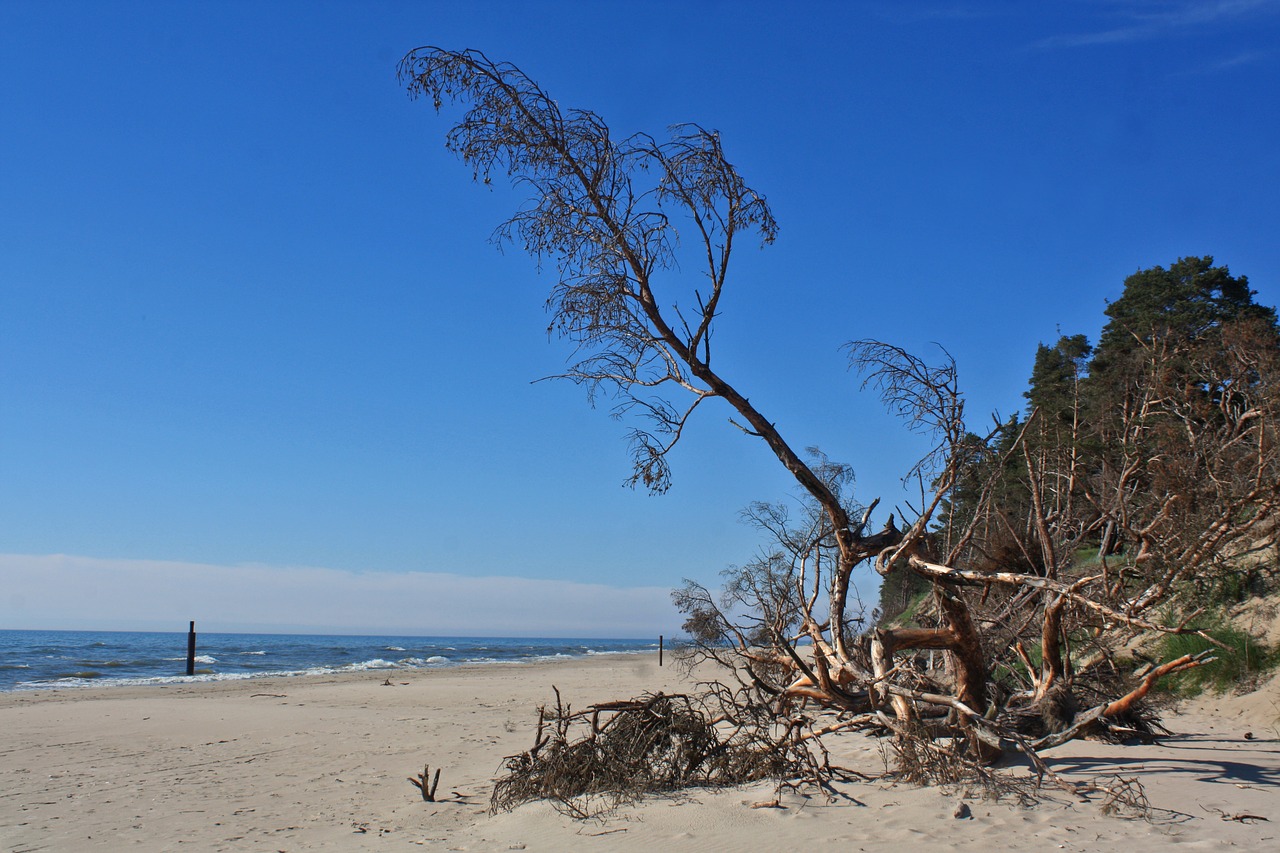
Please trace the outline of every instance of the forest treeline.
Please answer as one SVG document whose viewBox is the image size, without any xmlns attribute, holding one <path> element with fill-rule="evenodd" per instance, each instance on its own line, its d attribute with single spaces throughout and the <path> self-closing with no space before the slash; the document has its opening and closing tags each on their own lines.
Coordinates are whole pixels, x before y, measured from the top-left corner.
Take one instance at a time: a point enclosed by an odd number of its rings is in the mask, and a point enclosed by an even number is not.
<svg viewBox="0 0 1280 853">
<path fill-rule="evenodd" d="M 1280 395 L 1280 330 L 1275 309 L 1258 304 L 1245 276 L 1235 276 L 1211 257 L 1185 257 L 1168 266 L 1143 269 L 1126 278 L 1121 296 L 1105 307 L 1106 323 L 1095 345 L 1083 334 L 1071 334 L 1037 347 L 1024 408 L 987 436 L 968 433 L 961 446 L 968 458 L 936 517 L 930 547 L 939 554 L 959 551 L 960 562 L 977 570 L 1021 571 L 1050 576 L 1092 565 L 1105 574 L 1109 597 L 1136 607 L 1171 596 L 1205 603 L 1234 601 L 1262 591 L 1278 567 L 1247 552 L 1262 551 L 1275 535 L 1270 516 L 1276 506 L 1280 479 L 1271 423 Z M 893 623 L 925 599 L 932 583 L 919 573 L 899 571 L 884 576 L 876 622 Z"/>
</svg>

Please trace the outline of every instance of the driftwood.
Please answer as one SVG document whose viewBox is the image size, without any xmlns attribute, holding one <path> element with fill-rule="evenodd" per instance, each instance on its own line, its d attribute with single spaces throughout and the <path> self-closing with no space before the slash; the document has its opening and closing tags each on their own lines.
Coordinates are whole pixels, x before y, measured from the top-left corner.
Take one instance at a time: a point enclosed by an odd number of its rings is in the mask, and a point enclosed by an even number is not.
<svg viewBox="0 0 1280 853">
<path fill-rule="evenodd" d="M 1252 821 L 1269 821 L 1268 817 L 1244 812 L 1238 813 L 1229 813 L 1221 809 L 1215 808 L 1209 808 L 1201 807 L 1207 811 L 1211 811 L 1218 814 L 1223 821 L 1232 821 L 1244 823 Z"/>
<path fill-rule="evenodd" d="M 435 770 L 434 776 L 431 775 L 431 769 L 428 763 L 424 768 L 423 772 L 416 777 L 409 777 L 408 781 L 419 789 L 425 802 L 436 802 L 435 797 L 440 777 L 440 767 Z"/>
</svg>

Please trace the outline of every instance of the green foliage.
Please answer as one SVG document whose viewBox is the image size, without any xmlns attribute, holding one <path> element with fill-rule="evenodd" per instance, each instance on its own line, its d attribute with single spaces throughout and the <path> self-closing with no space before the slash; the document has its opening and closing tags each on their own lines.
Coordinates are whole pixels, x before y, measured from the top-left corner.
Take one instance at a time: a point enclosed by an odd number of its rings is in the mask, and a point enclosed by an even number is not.
<svg viewBox="0 0 1280 853">
<path fill-rule="evenodd" d="M 1232 277 L 1227 266 L 1213 266 L 1214 258 L 1208 256 L 1182 258 L 1167 268 L 1157 266 L 1137 272 L 1126 279 L 1122 296 L 1107 306 L 1106 313 L 1110 320 L 1104 329 L 1091 366 L 1091 375 L 1107 374 L 1120 368 L 1128 355 L 1144 344 L 1162 336 L 1209 342 L 1224 324 L 1249 320 L 1259 320 L 1274 327 L 1277 321 L 1275 309 L 1253 303 L 1253 295 L 1246 276 Z"/>
<path fill-rule="evenodd" d="M 1042 344 L 1038 345 L 1028 390 L 1024 394 L 1032 408 L 1038 408 L 1055 424 L 1070 425 L 1078 396 L 1078 385 L 1086 369 L 1086 360 L 1093 350 L 1084 334 L 1062 336 L 1054 347 L 1050 348 Z"/>
<path fill-rule="evenodd" d="M 889 573 L 882 582 L 880 593 L 880 603 L 878 609 L 880 613 L 879 624 L 886 625 L 911 616 L 918 608 L 932 586 L 928 580 L 905 568 L 899 568 Z"/>
<path fill-rule="evenodd" d="M 910 624 L 916 621 L 917 615 L 926 601 L 930 597 L 931 590 L 927 588 L 918 592 L 908 603 L 904 610 L 899 616 L 899 620 L 905 624 Z"/>
<path fill-rule="evenodd" d="M 1074 554 L 1074 565 L 1079 567 L 1096 565 L 1099 561 L 1100 548 L 1096 546 L 1078 548 Z"/>
<path fill-rule="evenodd" d="M 1229 647 L 1223 650 L 1197 635 L 1166 635 L 1159 645 L 1161 660 L 1173 660 L 1187 654 L 1196 654 L 1210 649 L 1217 661 L 1162 679 L 1160 689 L 1182 696 L 1195 696 L 1209 689 L 1221 693 L 1245 683 L 1259 675 L 1280 665 L 1280 653 L 1261 644 L 1245 632 L 1228 625 L 1221 623 L 1207 630 L 1208 635 Z"/>
<path fill-rule="evenodd" d="M 1016 412 L 986 439 L 972 433 L 967 434 L 959 451 L 968 455 L 956 483 L 936 515 L 936 544 L 940 553 L 947 553 L 969 525 L 985 500 L 999 507 L 1007 514 L 1018 515 L 1026 508 L 1025 470 L 1020 456 L 1012 451 L 1024 425 Z M 1011 542 L 990 544 L 982 556 L 984 564 L 992 564 L 1013 557 L 1018 550 Z"/>
<path fill-rule="evenodd" d="M 1107 324 L 1095 349 L 1083 335 L 1062 335 L 1054 346 L 1038 346 L 1026 397 L 1036 415 L 1025 431 L 1025 454 L 1016 454 L 991 500 L 1000 522 L 981 532 L 974 551 L 987 561 L 1010 565 L 1007 540 L 1017 541 L 1022 555 L 1040 550 L 1031 497 L 1036 497 L 1056 539 L 1057 569 L 1065 569 L 1064 554 L 1078 567 L 1095 562 L 1098 554 L 1146 553 L 1143 565 L 1126 564 L 1132 595 L 1155 585 L 1166 572 L 1179 582 L 1178 594 L 1206 603 L 1229 603 L 1256 593 L 1256 582 L 1232 575 L 1240 567 L 1219 555 L 1250 547 L 1251 511 L 1273 499 L 1277 489 L 1267 485 L 1280 482 L 1274 437 L 1280 405 L 1280 332 L 1275 309 L 1256 304 L 1246 276 L 1235 276 L 1209 256 L 1181 258 L 1169 266 L 1141 270 L 1126 278 L 1121 296 L 1106 307 Z M 956 519 L 972 518 L 973 496 L 962 491 L 955 490 Z M 1213 531 L 1226 522 L 1233 528 L 1224 538 Z"/>
<path fill-rule="evenodd" d="M 1215 607 L 1223 607 L 1240 603 L 1255 595 L 1264 594 L 1266 587 L 1266 574 L 1259 566 L 1245 569 L 1227 569 L 1209 576 L 1200 581 L 1191 592 L 1204 606 Z"/>
</svg>

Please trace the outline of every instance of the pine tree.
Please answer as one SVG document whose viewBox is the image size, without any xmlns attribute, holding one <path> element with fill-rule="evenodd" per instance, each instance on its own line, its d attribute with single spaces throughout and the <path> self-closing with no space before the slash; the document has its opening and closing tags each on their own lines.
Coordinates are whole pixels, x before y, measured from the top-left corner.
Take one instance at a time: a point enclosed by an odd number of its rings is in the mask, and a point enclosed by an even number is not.
<svg viewBox="0 0 1280 853">
<path fill-rule="evenodd" d="M 1156 341 L 1173 339 L 1216 346 L 1223 326 L 1242 321 L 1261 322 L 1275 329 L 1277 321 L 1275 309 L 1257 304 L 1253 301 L 1256 291 L 1251 290 L 1246 276 L 1232 277 L 1227 266 L 1214 266 L 1212 256 L 1181 258 L 1167 269 L 1159 266 L 1137 272 L 1126 279 L 1121 297 L 1108 305 L 1105 312 L 1110 319 L 1104 328 L 1090 368 L 1091 375 L 1110 381 L 1110 374 L 1122 373 L 1131 355 Z"/>
</svg>

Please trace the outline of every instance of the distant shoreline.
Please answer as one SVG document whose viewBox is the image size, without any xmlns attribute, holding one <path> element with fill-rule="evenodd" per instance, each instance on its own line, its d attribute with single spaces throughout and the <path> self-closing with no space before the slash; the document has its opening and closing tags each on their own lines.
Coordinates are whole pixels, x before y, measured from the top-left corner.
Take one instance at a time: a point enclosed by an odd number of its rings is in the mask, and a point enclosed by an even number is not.
<svg viewBox="0 0 1280 853">
<path fill-rule="evenodd" d="M 0 692 L 154 684 L 181 684 L 358 672 L 391 673 L 449 668 L 464 664 L 487 664 L 515 661 L 570 660 L 583 657 L 637 654 L 658 650 L 657 639 L 616 639 L 398 636 L 394 635 L 325 635 L 205 633 L 197 636 L 194 676 L 186 676 L 186 636 L 178 633 L 116 632 L 7 631 L 0 634 Z"/>
<path fill-rule="evenodd" d="M 184 677 L 171 682 L 138 684 L 89 684 L 81 686 L 56 686 L 0 691 L 0 711 L 9 706 L 60 700 L 118 700 L 145 699 L 164 693 L 187 696 L 200 695 L 211 699 L 325 686 L 382 684 L 389 679 L 393 686 L 402 686 L 405 681 L 446 674 L 463 676 L 506 673 L 521 679 L 554 676 L 557 671 L 604 669 L 632 665 L 657 668 L 657 652 L 632 652 L 628 653 L 606 653 L 590 656 L 549 660 L 518 660 L 462 663 L 433 669 L 373 670 L 321 673 L 275 674 L 216 680 Z M 672 670 L 672 660 L 668 655 L 662 670 Z"/>
</svg>

